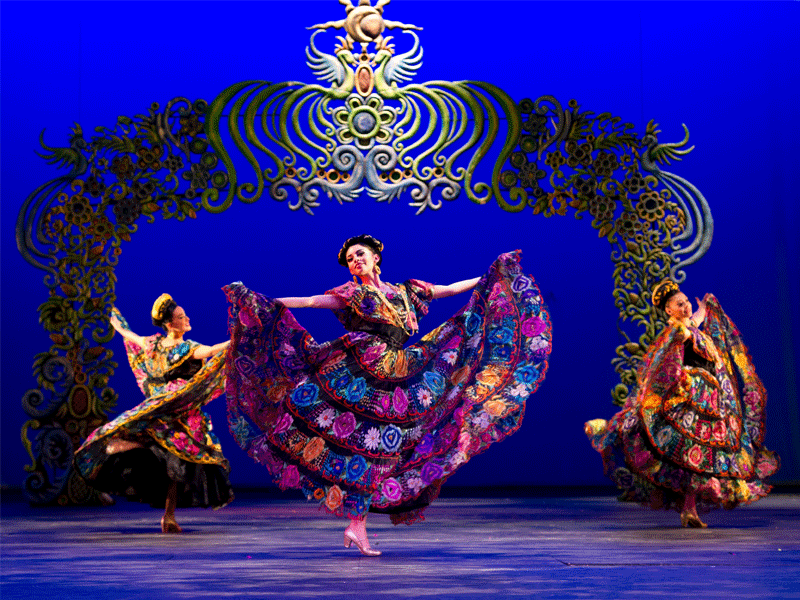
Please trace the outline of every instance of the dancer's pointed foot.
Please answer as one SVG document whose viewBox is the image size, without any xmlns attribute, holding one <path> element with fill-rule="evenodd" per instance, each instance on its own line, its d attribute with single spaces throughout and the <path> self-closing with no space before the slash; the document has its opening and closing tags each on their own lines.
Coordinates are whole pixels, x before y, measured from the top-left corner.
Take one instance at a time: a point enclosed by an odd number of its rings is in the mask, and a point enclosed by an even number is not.
<svg viewBox="0 0 800 600">
<path fill-rule="evenodd" d="M 173 515 L 163 515 L 161 521 L 162 533 L 181 533 L 182 529 L 181 528 L 176 521 Z"/>
<path fill-rule="evenodd" d="M 681 521 L 682 527 L 687 528 L 707 528 L 707 524 L 700 519 L 696 512 L 685 511 L 681 513 Z"/>
<path fill-rule="evenodd" d="M 355 543 L 363 556 L 381 556 L 381 551 L 375 550 L 370 547 L 365 528 L 354 527 L 352 522 L 345 530 L 344 535 L 344 544 L 345 548 L 351 548 L 351 543 Z M 357 532 L 358 528 L 361 530 Z"/>
</svg>

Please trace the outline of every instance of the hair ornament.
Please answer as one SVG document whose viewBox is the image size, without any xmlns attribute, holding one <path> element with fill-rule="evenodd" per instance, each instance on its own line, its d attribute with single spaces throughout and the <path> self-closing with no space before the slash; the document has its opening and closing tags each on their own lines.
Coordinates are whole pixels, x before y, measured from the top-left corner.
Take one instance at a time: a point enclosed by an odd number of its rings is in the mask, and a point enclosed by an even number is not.
<svg viewBox="0 0 800 600">
<path fill-rule="evenodd" d="M 669 279 L 664 279 L 653 288 L 652 297 L 652 301 L 653 305 L 663 310 L 666 302 L 671 296 L 680 291 L 680 289 L 677 283 Z"/>
<path fill-rule="evenodd" d="M 154 320 L 160 320 L 163 318 L 165 309 L 173 299 L 169 294 L 164 293 L 159 296 L 154 303 L 151 312 L 151 318 Z"/>
</svg>

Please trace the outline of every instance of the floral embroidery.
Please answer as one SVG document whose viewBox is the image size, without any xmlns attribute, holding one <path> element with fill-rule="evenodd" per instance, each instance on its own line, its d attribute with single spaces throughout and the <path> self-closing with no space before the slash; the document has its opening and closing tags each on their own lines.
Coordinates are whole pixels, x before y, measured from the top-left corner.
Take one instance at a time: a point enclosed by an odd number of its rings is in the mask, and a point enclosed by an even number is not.
<svg viewBox="0 0 800 600">
<path fill-rule="evenodd" d="M 433 371 L 424 372 L 423 379 L 434 395 L 438 396 L 445 390 L 445 380 L 440 374 Z"/>
<path fill-rule="evenodd" d="M 528 396 L 528 387 L 526 383 L 521 383 L 509 389 L 509 395 L 523 399 Z"/>
<path fill-rule="evenodd" d="M 378 429 L 372 426 L 368 431 L 365 437 L 364 442 L 364 446 L 369 450 L 373 450 L 377 449 L 381 442 L 381 437 L 380 433 Z"/>
<path fill-rule="evenodd" d="M 431 391 L 426 387 L 420 387 L 417 392 L 419 401 L 422 405 L 426 408 L 430 406 L 433 399 L 433 395 Z"/>
<path fill-rule="evenodd" d="M 335 415 L 335 411 L 331 408 L 327 408 L 317 417 L 316 421 L 321 428 L 326 428 L 330 427 L 334 420 Z"/>
<path fill-rule="evenodd" d="M 329 488 L 327 496 L 326 495 L 325 506 L 331 511 L 335 513 L 342 503 L 342 490 L 336 485 L 334 485 Z"/>
<path fill-rule="evenodd" d="M 419 493 L 419 492 L 425 485 L 420 477 L 410 477 L 406 482 L 409 489 L 415 494 Z"/>
<path fill-rule="evenodd" d="M 523 335 L 530 337 L 534 337 L 545 331 L 546 327 L 546 323 L 539 317 L 537 316 L 523 321 L 522 330 Z"/>
<path fill-rule="evenodd" d="M 493 417 L 498 417 L 502 415 L 506 408 L 506 404 L 500 400 L 489 400 L 484 405 L 485 409 L 488 414 Z"/>
<path fill-rule="evenodd" d="M 303 458 L 308 462 L 310 462 L 317 458 L 322 452 L 325 446 L 323 438 L 318 437 L 313 437 L 306 445 L 303 451 Z"/>
<path fill-rule="evenodd" d="M 431 462 L 427 462 L 423 467 L 420 474 L 422 480 L 425 485 L 429 485 L 441 477 L 444 472 L 441 466 Z"/>
<path fill-rule="evenodd" d="M 366 460 L 361 455 L 355 455 L 348 461 L 347 470 L 347 477 L 352 481 L 357 481 L 365 472 L 367 468 Z"/>
<path fill-rule="evenodd" d="M 397 500 L 401 497 L 402 493 L 402 489 L 399 483 L 396 479 L 392 478 L 388 478 L 383 482 L 381 490 L 383 494 L 390 502 Z"/>
<path fill-rule="evenodd" d="M 405 391 L 400 387 L 396 387 L 393 396 L 393 407 L 396 414 L 401 415 L 405 414 L 407 410 L 408 406 L 408 398 Z"/>
<path fill-rule="evenodd" d="M 428 433 L 429 434 L 425 434 L 416 447 L 416 453 L 422 455 L 426 455 L 432 451 L 434 440 L 433 434 Z"/>
<path fill-rule="evenodd" d="M 274 431 L 277 435 L 283 433 L 289 429 L 293 423 L 293 419 L 289 413 L 283 413 L 283 415 L 278 419 L 274 429 Z"/>
<path fill-rule="evenodd" d="M 333 427 L 335 435 L 342 438 L 349 436 L 354 432 L 356 424 L 355 416 L 350 411 L 339 416 L 334 422 L 334 427 Z"/>
<path fill-rule="evenodd" d="M 489 341 L 498 344 L 506 344 L 513 340 L 513 336 L 511 330 L 504 328 L 497 328 L 490 331 L 489 337 Z"/>
<path fill-rule="evenodd" d="M 455 364 L 458 355 L 455 350 L 450 350 L 442 353 L 442 360 L 448 364 L 451 365 Z"/>
<path fill-rule="evenodd" d="M 358 403 L 364 396 L 366 389 L 366 383 L 364 378 L 360 377 L 353 380 L 347 387 L 347 398 L 352 403 Z"/>
<path fill-rule="evenodd" d="M 381 441 L 383 446 L 387 451 L 392 452 L 398 449 L 402 440 L 402 433 L 400 429 L 393 425 L 388 425 L 381 436 Z"/>
<path fill-rule="evenodd" d="M 313 403 L 317 399 L 319 392 L 319 387 L 312 383 L 309 383 L 298 387 L 292 394 L 292 400 L 296 406 L 307 406 Z"/>
</svg>

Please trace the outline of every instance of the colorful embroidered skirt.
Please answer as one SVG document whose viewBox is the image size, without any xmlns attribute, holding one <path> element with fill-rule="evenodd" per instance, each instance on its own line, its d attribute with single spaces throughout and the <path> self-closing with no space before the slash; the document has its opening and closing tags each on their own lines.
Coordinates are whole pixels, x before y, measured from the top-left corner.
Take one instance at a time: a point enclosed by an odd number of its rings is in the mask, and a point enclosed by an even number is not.
<svg viewBox="0 0 800 600">
<path fill-rule="evenodd" d="M 536 390 L 546 373 L 552 338 L 550 321 L 534 279 L 521 273 L 519 252 L 500 256 L 477 285 L 467 305 L 453 317 L 410 347 L 393 349 L 376 335 L 353 331 L 329 343 L 317 344 L 284 306 L 237 283 L 225 287 L 230 303 L 230 344 L 226 385 L 229 424 L 236 440 L 252 458 L 265 466 L 281 489 L 297 488 L 335 514 L 355 517 L 368 511 L 391 513 L 393 522 L 409 523 L 422 518 L 422 510 L 436 497 L 443 482 L 461 465 L 520 428 L 527 397 Z"/>
</svg>

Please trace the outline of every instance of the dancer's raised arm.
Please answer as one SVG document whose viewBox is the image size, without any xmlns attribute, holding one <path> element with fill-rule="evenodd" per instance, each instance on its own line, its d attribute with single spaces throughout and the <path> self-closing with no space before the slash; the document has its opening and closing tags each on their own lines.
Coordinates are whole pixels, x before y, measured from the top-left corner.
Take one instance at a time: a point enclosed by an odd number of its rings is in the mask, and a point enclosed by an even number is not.
<svg viewBox="0 0 800 600">
<path fill-rule="evenodd" d="M 704 322 L 706 315 L 706 303 L 710 296 L 707 292 L 702 299 L 696 298 L 698 304 L 698 308 L 693 314 L 689 322 L 698 328 Z"/>
<path fill-rule="evenodd" d="M 110 324 L 115 330 L 118 333 L 125 339 L 130 341 L 143 348 L 144 348 L 146 344 L 145 339 L 128 329 L 123 328 L 121 322 L 116 314 L 112 313 L 109 320 Z"/>
</svg>

